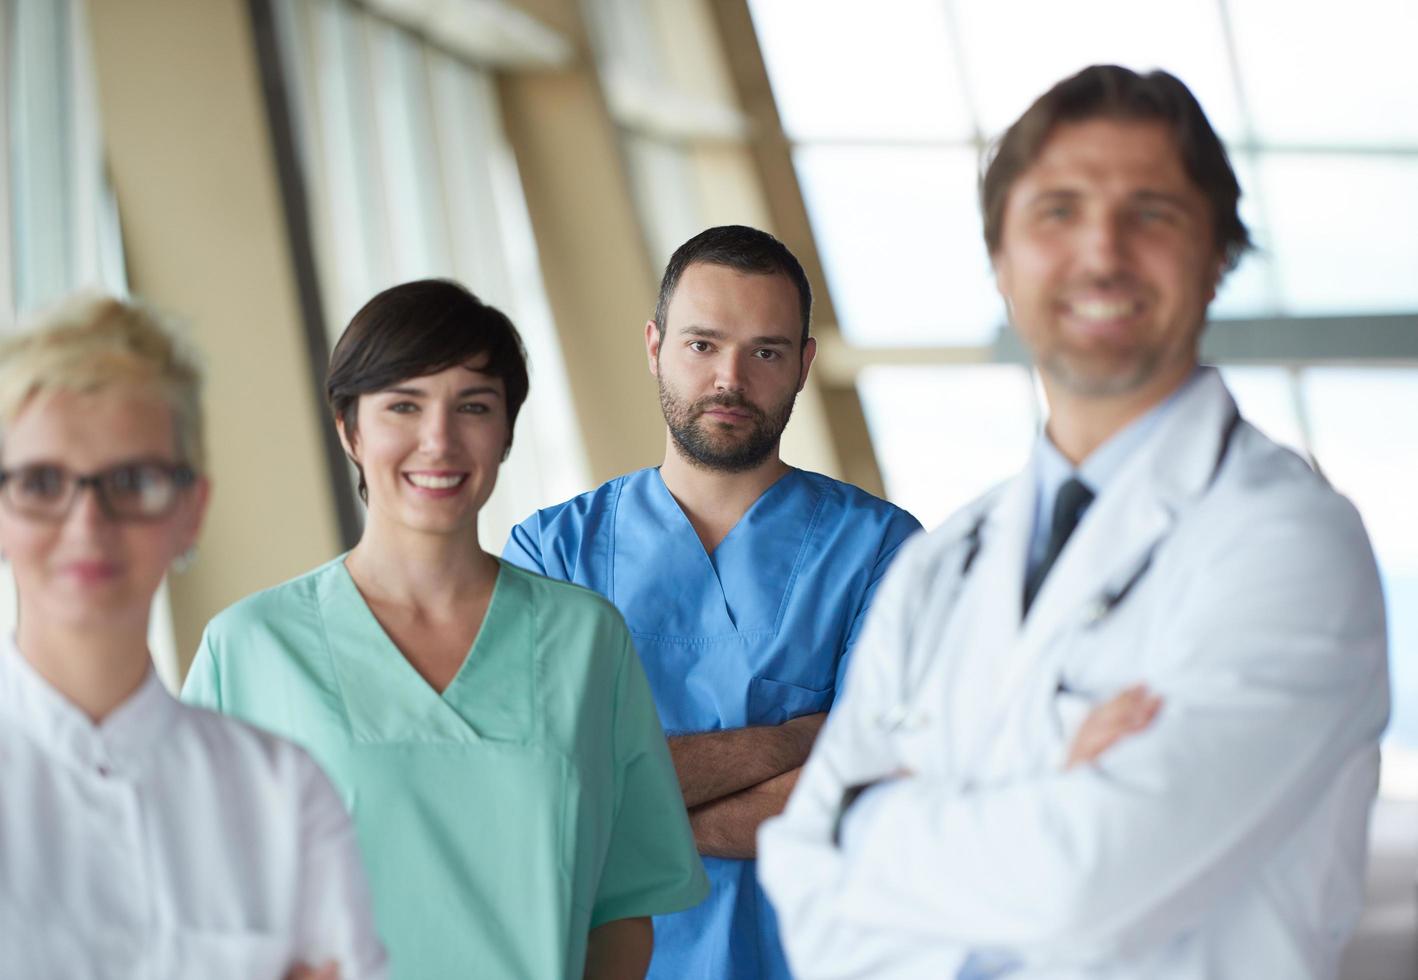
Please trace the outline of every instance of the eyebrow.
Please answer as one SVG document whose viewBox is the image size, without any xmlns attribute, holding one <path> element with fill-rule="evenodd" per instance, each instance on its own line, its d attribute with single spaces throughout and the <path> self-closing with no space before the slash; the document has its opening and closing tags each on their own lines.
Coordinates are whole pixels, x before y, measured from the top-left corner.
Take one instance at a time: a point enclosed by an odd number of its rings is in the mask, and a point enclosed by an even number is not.
<svg viewBox="0 0 1418 980">
<path fill-rule="evenodd" d="M 462 398 L 485 394 L 495 395 L 499 393 L 497 388 L 491 385 L 475 385 L 461 390 L 457 393 L 456 398 Z M 428 393 L 421 388 L 401 386 L 397 386 L 381 390 L 380 394 L 395 394 L 414 397 L 428 397 Z"/>
<path fill-rule="evenodd" d="M 724 332 L 707 327 L 693 325 L 680 330 L 681 334 L 693 337 L 712 340 L 723 340 L 728 336 Z M 755 346 L 791 347 L 794 341 L 781 335 L 760 335 L 750 339 L 750 343 Z"/>
<path fill-rule="evenodd" d="M 1182 210 L 1189 210 L 1188 203 L 1185 199 L 1177 195 L 1162 191 L 1142 190 L 1133 195 L 1133 200 L 1164 203 Z"/>
</svg>

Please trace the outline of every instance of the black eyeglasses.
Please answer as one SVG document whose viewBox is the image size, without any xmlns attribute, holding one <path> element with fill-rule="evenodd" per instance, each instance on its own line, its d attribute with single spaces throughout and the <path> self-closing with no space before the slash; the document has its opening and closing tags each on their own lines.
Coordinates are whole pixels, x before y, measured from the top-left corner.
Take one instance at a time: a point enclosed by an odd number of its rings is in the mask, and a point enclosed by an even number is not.
<svg viewBox="0 0 1418 980">
<path fill-rule="evenodd" d="M 28 519 L 57 522 L 65 519 L 83 487 L 92 487 L 104 515 L 113 521 L 134 522 L 156 521 L 168 516 L 175 508 L 182 493 L 195 482 L 196 475 L 188 465 L 154 461 L 137 461 L 117 465 L 91 474 L 75 474 L 58 464 L 37 463 L 0 471 L 0 499 L 9 510 Z"/>
</svg>

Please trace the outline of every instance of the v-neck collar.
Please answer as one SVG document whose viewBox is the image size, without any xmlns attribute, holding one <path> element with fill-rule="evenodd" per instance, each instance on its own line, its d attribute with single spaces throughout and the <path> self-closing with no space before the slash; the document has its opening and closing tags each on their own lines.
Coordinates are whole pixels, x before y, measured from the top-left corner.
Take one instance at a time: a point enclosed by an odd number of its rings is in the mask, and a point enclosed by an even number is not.
<svg viewBox="0 0 1418 980">
<path fill-rule="evenodd" d="M 482 623 L 470 649 L 446 689 L 440 694 L 418 673 L 388 635 L 360 593 L 341 556 L 318 572 L 317 595 L 328 648 L 344 701 L 353 739 L 371 742 L 414 741 L 480 742 L 481 736 L 473 718 L 467 717 L 464 690 L 478 663 L 501 642 L 518 640 L 499 636 L 506 616 L 508 603 L 516 604 L 515 592 L 523 585 L 500 559 L 498 576 Z"/>
<path fill-rule="evenodd" d="M 746 525 L 750 524 L 755 511 L 771 507 L 771 501 L 777 494 L 788 492 L 801 474 L 801 470 L 791 467 L 760 493 L 713 549 L 707 549 L 699 538 L 698 533 L 682 506 L 665 483 L 660 468 L 656 467 L 646 472 L 653 474 L 651 482 L 662 498 L 662 502 L 679 515 L 683 528 L 689 532 L 713 568 L 718 568 L 718 556 L 726 544 Z"/>
<path fill-rule="evenodd" d="M 793 468 L 762 492 L 720 542 L 710 556 L 686 514 L 666 486 L 658 469 L 647 469 L 628 476 L 617 502 L 611 597 L 636 633 L 697 638 L 776 630 L 821 502 L 803 471 Z"/>
</svg>

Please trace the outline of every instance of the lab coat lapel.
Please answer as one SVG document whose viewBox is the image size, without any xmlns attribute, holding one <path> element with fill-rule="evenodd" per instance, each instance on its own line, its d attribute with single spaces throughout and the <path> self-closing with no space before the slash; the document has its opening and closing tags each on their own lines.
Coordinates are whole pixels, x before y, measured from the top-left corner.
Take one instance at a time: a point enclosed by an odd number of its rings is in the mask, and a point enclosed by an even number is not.
<svg viewBox="0 0 1418 980">
<path fill-rule="evenodd" d="M 947 611 L 943 625 L 922 638 L 940 651 L 959 651 L 957 655 L 940 662 L 939 667 L 950 679 L 948 689 L 953 692 L 945 708 L 952 738 L 957 763 L 967 768 L 984 733 L 992 731 L 1002 683 L 1010 673 L 1020 635 L 1019 598 L 1022 588 L 1035 492 L 1032 466 L 1005 485 L 980 529 L 982 548 L 962 583 L 958 606 Z"/>
<path fill-rule="evenodd" d="M 1012 684 L 1030 676 L 1041 654 L 1060 631 L 1081 625 L 1095 613 L 1104 597 L 1121 589 L 1138 571 L 1174 525 L 1180 512 L 1206 489 L 1214 473 L 1226 428 L 1236 408 L 1215 370 L 1205 368 L 1189 382 L 1156 430 L 1088 511 L 1042 587 L 1023 626 Z"/>
</svg>

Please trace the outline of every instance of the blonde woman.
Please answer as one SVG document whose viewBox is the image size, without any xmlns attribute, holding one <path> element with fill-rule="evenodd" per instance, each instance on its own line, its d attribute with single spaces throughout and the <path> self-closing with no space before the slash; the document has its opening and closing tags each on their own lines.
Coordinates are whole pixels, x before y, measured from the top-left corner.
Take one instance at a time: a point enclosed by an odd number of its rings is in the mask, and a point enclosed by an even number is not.
<svg viewBox="0 0 1418 980">
<path fill-rule="evenodd" d="M 29 333 L 0 345 L 0 546 L 12 569 L 18 592 L 18 628 L 0 641 L 0 976 L 30 978 L 222 978 L 383 977 L 385 970 L 350 823 L 328 780 L 301 750 L 228 719 L 177 702 L 152 671 L 147 639 L 152 598 L 171 563 L 194 545 L 207 503 L 198 368 L 149 312 L 109 298 L 72 300 Z"/>
</svg>

